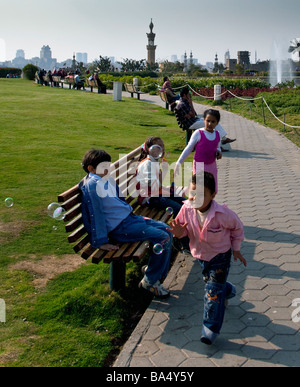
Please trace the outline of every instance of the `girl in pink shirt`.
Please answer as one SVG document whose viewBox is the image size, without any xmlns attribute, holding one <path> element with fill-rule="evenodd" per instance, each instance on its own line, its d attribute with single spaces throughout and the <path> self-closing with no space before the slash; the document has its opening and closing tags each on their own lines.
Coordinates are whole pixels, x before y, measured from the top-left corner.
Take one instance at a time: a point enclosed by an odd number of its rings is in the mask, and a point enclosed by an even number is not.
<svg viewBox="0 0 300 387">
<path fill-rule="evenodd" d="M 215 129 L 220 120 L 220 114 L 218 110 L 212 109 L 207 109 L 203 115 L 205 128 L 195 130 L 188 144 L 177 161 L 174 172 L 175 176 L 182 164 L 191 152 L 195 150 L 193 164 L 193 171 L 194 175 L 198 171 L 203 169 L 203 162 L 204 164 L 204 170 L 210 172 L 214 175 L 216 187 L 216 192 L 218 192 L 217 175 L 217 165 L 216 160 L 222 159 L 221 146 L 221 138 L 219 132 Z"/>
<path fill-rule="evenodd" d="M 246 261 L 240 252 L 241 243 L 244 237 L 243 224 L 235 213 L 224 205 L 220 205 L 214 201 L 216 193 L 214 176 L 208 172 L 204 172 L 204 199 L 198 193 L 198 199 L 196 193 L 196 180 L 200 181 L 200 174 L 194 174 L 190 188 L 189 199 L 183 205 L 175 220 L 171 222 L 171 231 L 178 239 L 188 235 L 190 242 L 190 250 L 193 257 L 198 258 L 201 266 L 205 282 L 204 308 L 203 325 L 201 341 L 207 344 L 211 344 L 216 338 L 220 332 L 223 321 L 226 300 L 235 296 L 236 291 L 234 285 L 227 281 L 230 265 L 231 256 L 233 251 L 234 262 L 238 259 L 246 266 Z"/>
</svg>

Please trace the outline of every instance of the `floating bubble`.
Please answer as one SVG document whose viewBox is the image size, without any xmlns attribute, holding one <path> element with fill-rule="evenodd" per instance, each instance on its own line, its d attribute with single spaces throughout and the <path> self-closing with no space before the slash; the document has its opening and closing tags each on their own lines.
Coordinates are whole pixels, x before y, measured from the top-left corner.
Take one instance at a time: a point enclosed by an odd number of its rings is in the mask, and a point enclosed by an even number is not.
<svg viewBox="0 0 300 387">
<path fill-rule="evenodd" d="M 57 226 L 54 226 L 52 227 L 55 232 L 57 230 Z"/>
<path fill-rule="evenodd" d="M 149 149 L 149 155 L 153 157 L 154 159 L 158 159 L 162 157 L 163 155 L 163 151 L 161 146 L 157 144 L 152 145 Z"/>
<path fill-rule="evenodd" d="M 169 215 L 173 215 L 173 208 L 171 207 L 167 207 L 166 210 L 166 214 Z"/>
<path fill-rule="evenodd" d="M 9 197 L 7 197 L 4 202 L 6 207 L 8 207 L 8 208 L 13 206 L 14 205 L 14 201 L 13 198 Z"/>
<path fill-rule="evenodd" d="M 63 220 L 65 216 L 65 212 L 66 212 L 64 208 L 60 206 L 60 204 L 55 202 L 50 204 L 49 205 L 47 209 L 48 215 L 56 220 Z"/>
<path fill-rule="evenodd" d="M 160 244 L 158 243 L 153 246 L 153 251 L 155 254 L 160 255 L 163 251 L 163 246 Z"/>
</svg>

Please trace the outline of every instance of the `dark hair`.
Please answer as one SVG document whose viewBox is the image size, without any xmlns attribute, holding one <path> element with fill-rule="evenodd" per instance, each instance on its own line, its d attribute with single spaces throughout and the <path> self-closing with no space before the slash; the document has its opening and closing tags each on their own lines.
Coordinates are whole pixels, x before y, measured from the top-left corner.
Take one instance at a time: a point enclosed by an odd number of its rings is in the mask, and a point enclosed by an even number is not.
<svg viewBox="0 0 300 387">
<path fill-rule="evenodd" d="M 87 151 L 84 156 L 82 162 L 82 166 L 85 171 L 85 172 L 89 173 L 88 166 L 90 165 L 95 169 L 99 163 L 104 162 L 111 162 L 111 157 L 106 151 L 99 149 L 92 149 L 88 151 Z"/>
<path fill-rule="evenodd" d="M 212 109 L 208 109 L 206 110 L 205 110 L 203 114 L 203 118 L 205 119 L 207 115 L 211 115 L 215 117 L 217 120 L 218 123 L 220 120 L 220 112 L 218 110 Z"/>
<path fill-rule="evenodd" d="M 163 82 L 166 82 L 168 79 L 168 77 L 166 76 L 163 78 Z"/>
<path fill-rule="evenodd" d="M 160 137 L 156 137 L 150 136 L 142 146 L 141 149 L 141 153 L 138 161 L 141 161 L 147 157 L 149 153 L 149 148 L 153 145 L 160 141 L 164 142 L 163 141 Z"/>
<path fill-rule="evenodd" d="M 192 178 L 192 182 L 195 186 L 196 185 L 197 177 L 204 173 L 204 187 L 208 188 L 211 194 L 214 194 L 215 192 L 216 187 L 215 186 L 215 179 L 213 174 L 209 172 L 203 171 L 205 172 L 201 171 L 200 172 L 196 172 L 196 174 L 193 174 Z"/>
<path fill-rule="evenodd" d="M 185 95 L 189 94 L 189 88 L 187 87 L 183 87 L 180 92 L 180 96 L 183 97 Z"/>
</svg>

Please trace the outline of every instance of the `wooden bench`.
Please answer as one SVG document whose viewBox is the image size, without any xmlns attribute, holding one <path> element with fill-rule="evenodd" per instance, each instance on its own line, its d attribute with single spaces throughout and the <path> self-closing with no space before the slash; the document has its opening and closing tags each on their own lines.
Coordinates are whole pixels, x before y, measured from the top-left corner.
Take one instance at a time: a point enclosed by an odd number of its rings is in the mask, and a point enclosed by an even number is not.
<svg viewBox="0 0 300 387">
<path fill-rule="evenodd" d="M 178 126 L 183 130 L 186 131 L 186 145 L 187 145 L 193 132 L 193 131 L 194 130 L 190 129 L 181 122 L 179 114 L 176 108 L 175 107 L 174 111 Z"/>
<path fill-rule="evenodd" d="M 124 87 L 126 92 L 130 93 L 132 98 L 134 97 L 134 93 L 138 94 L 137 95 L 137 98 L 140 99 L 140 95 L 144 93 L 139 90 L 136 86 L 132 84 L 124 83 Z"/>
<path fill-rule="evenodd" d="M 53 75 L 52 77 L 54 84 L 54 86 L 60 87 L 60 84 L 63 89 L 63 82 L 61 78 L 61 76 L 57 76 Z"/>
<path fill-rule="evenodd" d="M 64 85 L 65 84 L 69 85 L 69 89 L 72 89 L 70 88 L 76 84 L 76 83 L 75 79 L 72 77 L 65 77 L 66 78 L 62 81 Z"/>
<path fill-rule="evenodd" d="M 98 85 L 97 81 L 93 80 L 95 79 L 89 80 L 91 79 L 86 79 L 86 83 L 87 87 L 90 87 L 91 91 L 92 92 L 93 92 L 93 88 L 97 88 L 98 92 L 98 94 L 103 93 L 106 93 L 106 87 L 107 86 L 103 85 L 103 90 L 101 90 L 101 86 Z M 104 91 L 105 89 L 105 92 Z"/>
<path fill-rule="evenodd" d="M 78 184 L 58 195 L 58 201 L 66 211 L 66 215 L 64 219 L 66 223 L 65 229 L 68 234 L 68 242 L 74 244 L 73 248 L 75 252 L 80 254 L 82 258 L 86 259 L 91 258 L 92 262 L 96 264 L 101 262 L 110 264 L 110 288 L 117 291 L 125 287 L 125 283 L 126 263 L 131 261 L 138 262 L 146 255 L 149 250 L 149 242 L 143 241 L 139 241 L 132 243 L 123 243 L 119 244 L 119 250 L 109 252 L 91 246 L 89 236 L 84 227 L 81 211 L 81 202 L 82 200 L 81 191 Z M 140 206 L 137 201 L 137 197 L 133 197 L 132 192 L 135 192 L 135 184 L 133 179 L 132 187 L 129 191 L 129 184 L 135 176 L 139 156 L 142 148 L 138 147 L 125 156 L 113 163 L 113 172 L 111 175 L 116 181 L 124 195 L 128 191 L 132 193 L 125 200 L 133 207 L 134 213 L 164 222 L 166 222 L 173 216 L 164 211 L 150 208 L 146 206 Z"/>
<path fill-rule="evenodd" d="M 168 111 L 170 107 L 171 111 L 174 111 L 175 105 L 176 107 L 176 103 L 175 101 L 171 102 L 167 93 L 168 92 L 162 91 L 164 90 L 159 90 L 159 94 L 162 101 L 165 102 L 165 106 Z"/>
</svg>

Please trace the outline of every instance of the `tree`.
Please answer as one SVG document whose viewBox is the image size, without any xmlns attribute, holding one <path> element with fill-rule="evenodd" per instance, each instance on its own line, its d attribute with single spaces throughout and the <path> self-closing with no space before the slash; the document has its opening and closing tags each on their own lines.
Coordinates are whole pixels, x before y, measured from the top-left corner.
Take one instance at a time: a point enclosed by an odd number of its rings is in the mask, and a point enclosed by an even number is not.
<svg viewBox="0 0 300 387">
<path fill-rule="evenodd" d="M 35 79 L 35 73 L 40 70 L 39 69 L 38 67 L 32 64 L 27 64 L 22 70 L 26 79 L 33 80 Z"/>
<path fill-rule="evenodd" d="M 145 68 L 145 59 L 137 60 L 130 59 L 126 58 L 127 59 L 123 59 L 123 62 L 118 62 L 121 66 L 121 70 L 122 72 L 126 72 L 143 71 Z"/>
<path fill-rule="evenodd" d="M 101 72 L 108 72 L 112 70 L 112 66 L 111 61 L 109 58 L 105 57 L 102 57 L 100 54 L 99 59 L 100 60 L 96 60 L 93 62 L 93 66 L 95 70 L 96 69 Z"/>
</svg>

